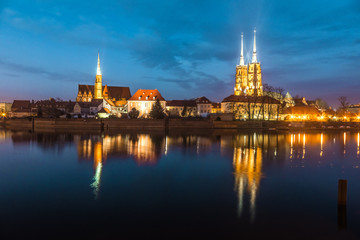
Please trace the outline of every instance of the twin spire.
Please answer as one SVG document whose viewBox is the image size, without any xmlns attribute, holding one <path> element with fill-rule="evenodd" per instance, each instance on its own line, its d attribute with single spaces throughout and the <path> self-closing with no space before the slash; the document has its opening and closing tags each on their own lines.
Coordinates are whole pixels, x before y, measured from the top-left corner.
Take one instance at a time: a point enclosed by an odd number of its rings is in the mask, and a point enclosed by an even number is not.
<svg viewBox="0 0 360 240">
<path fill-rule="evenodd" d="M 253 50 L 252 63 L 257 63 L 257 59 L 256 48 L 256 27 L 254 30 L 254 41 Z"/>
<path fill-rule="evenodd" d="M 97 70 L 97 74 L 95 75 L 101 75 L 100 62 L 99 51 L 98 53 L 98 57 Z"/>
<path fill-rule="evenodd" d="M 252 59 L 251 63 L 256 63 L 258 62 L 257 58 L 256 47 L 256 29 L 254 29 L 254 39 L 253 52 Z M 238 65 L 242 66 L 245 66 L 243 50 L 243 33 L 241 33 L 241 49 L 240 64 Z"/>
</svg>

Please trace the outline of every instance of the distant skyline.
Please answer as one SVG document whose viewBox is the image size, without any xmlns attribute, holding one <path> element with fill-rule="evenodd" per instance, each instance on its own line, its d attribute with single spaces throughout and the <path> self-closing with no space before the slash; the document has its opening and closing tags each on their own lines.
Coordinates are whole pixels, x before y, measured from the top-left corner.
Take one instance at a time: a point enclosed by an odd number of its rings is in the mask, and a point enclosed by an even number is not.
<svg viewBox="0 0 360 240">
<path fill-rule="evenodd" d="M 75 100 L 79 84 L 94 84 L 96 72 L 97 54 L 99 50 L 104 85 L 129 86 L 133 95 L 138 89 L 158 89 L 166 100 L 179 99 L 186 99 L 205 96 L 214 101 L 219 101 L 233 93 L 235 77 L 235 66 L 239 63 L 240 51 L 240 35 L 244 32 L 245 62 L 250 60 L 252 48 L 253 28 L 257 28 L 257 50 L 258 58 L 262 65 L 263 83 L 278 87 L 282 87 L 293 96 L 300 95 L 309 99 L 322 98 L 334 107 L 338 106 L 338 96 L 346 95 L 352 104 L 360 103 L 360 79 L 359 75 L 360 47 L 360 0 L 330 0 L 304 1 L 280 0 L 273 1 L 259 0 L 252 1 L 184 0 L 158 0 L 85 1 L 14 1 L 6 0 L 0 2 L 0 71 L 2 87 L 0 101 L 11 101 L 15 99 L 45 99 L 52 97 Z"/>
</svg>

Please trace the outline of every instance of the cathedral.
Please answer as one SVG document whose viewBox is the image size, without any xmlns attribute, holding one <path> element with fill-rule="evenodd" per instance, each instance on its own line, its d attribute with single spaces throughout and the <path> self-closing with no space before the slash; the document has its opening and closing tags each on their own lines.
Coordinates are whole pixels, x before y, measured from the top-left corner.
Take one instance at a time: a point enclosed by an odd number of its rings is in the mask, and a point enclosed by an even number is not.
<svg viewBox="0 0 360 240">
<path fill-rule="evenodd" d="M 252 58 L 251 62 L 246 65 L 244 60 L 243 45 L 243 33 L 241 36 L 241 50 L 240 63 L 236 67 L 236 69 L 234 95 L 239 96 L 262 96 L 263 94 L 260 62 L 258 62 L 256 50 L 256 30 L 254 30 L 254 41 Z"/>
<path fill-rule="evenodd" d="M 100 67 L 100 58 L 98 53 L 97 71 L 94 85 L 78 85 L 78 93 L 76 99 L 77 102 L 90 102 L 94 99 L 102 99 L 108 101 L 112 105 L 117 106 L 121 106 L 126 105 L 127 101 L 131 96 L 129 87 L 107 86 L 108 85 L 103 86 L 102 81 L 102 75 Z"/>
</svg>

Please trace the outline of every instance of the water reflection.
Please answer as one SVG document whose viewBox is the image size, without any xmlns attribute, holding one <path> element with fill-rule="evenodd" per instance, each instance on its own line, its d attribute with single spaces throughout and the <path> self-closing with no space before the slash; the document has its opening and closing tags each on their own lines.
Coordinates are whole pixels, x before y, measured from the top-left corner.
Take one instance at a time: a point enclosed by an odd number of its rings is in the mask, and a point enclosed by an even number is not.
<svg viewBox="0 0 360 240">
<path fill-rule="evenodd" d="M 260 180 L 262 176 L 262 148 L 239 148 L 235 147 L 234 152 L 234 156 L 233 160 L 235 180 L 235 188 L 238 194 L 238 213 L 240 217 L 243 211 L 245 188 L 249 192 L 250 196 L 250 211 L 251 221 L 255 220 L 256 200 L 256 195 L 260 184 Z"/>
<path fill-rule="evenodd" d="M 327 133 L 260 133 L 256 132 L 228 134 L 224 133 L 216 134 L 191 135 L 179 134 L 170 135 L 160 134 L 148 134 L 128 133 L 95 135 L 97 134 L 56 134 L 0 131 L 0 141 L 4 141 L 11 137 L 14 147 L 34 144 L 47 151 L 54 151 L 60 155 L 67 147 L 75 147 L 77 158 L 79 162 L 91 164 L 93 168 L 92 172 L 93 178 L 88 180 L 95 199 L 101 197 L 101 182 L 102 174 L 106 174 L 106 167 L 107 161 L 134 161 L 138 167 L 149 166 L 154 166 L 160 161 L 166 161 L 162 157 L 180 153 L 186 154 L 190 153 L 197 156 L 206 156 L 210 153 L 215 154 L 219 153 L 223 161 L 228 162 L 233 169 L 235 194 L 237 198 L 237 212 L 239 217 L 244 218 L 249 214 L 250 222 L 254 222 L 256 217 L 257 203 L 259 196 L 261 182 L 269 169 L 274 166 L 283 166 L 287 163 L 289 168 L 317 167 L 322 164 L 333 168 L 334 161 L 329 156 L 336 153 L 341 156 L 352 155 L 359 157 L 360 151 L 360 133 L 341 132 Z M 353 167 L 358 168 L 358 163 L 354 162 Z M 206 164 L 205 160 L 202 164 Z"/>
</svg>

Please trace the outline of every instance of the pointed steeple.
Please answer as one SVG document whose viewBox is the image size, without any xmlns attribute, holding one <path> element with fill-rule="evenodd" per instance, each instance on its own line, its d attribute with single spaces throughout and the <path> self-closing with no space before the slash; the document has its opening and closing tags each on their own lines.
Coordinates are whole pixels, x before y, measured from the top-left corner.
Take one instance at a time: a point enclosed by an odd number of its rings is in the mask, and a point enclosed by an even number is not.
<svg viewBox="0 0 360 240">
<path fill-rule="evenodd" d="M 241 49 L 240 64 L 238 65 L 243 66 L 245 65 L 244 61 L 243 48 L 243 33 L 241 33 Z"/>
<path fill-rule="evenodd" d="M 99 51 L 98 53 L 98 57 L 97 70 L 97 75 L 101 75 L 100 62 Z"/>
<path fill-rule="evenodd" d="M 256 48 L 256 27 L 254 30 L 254 41 L 253 50 L 252 63 L 257 63 L 257 59 Z"/>
</svg>

